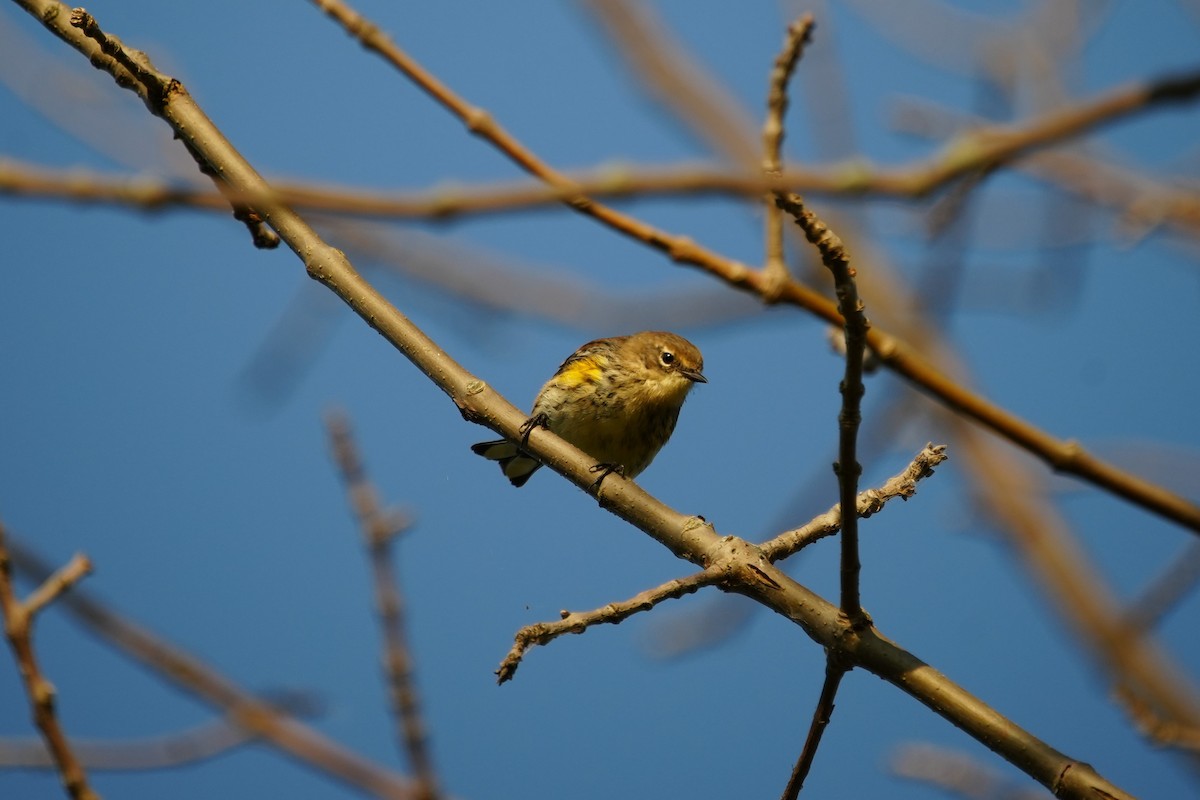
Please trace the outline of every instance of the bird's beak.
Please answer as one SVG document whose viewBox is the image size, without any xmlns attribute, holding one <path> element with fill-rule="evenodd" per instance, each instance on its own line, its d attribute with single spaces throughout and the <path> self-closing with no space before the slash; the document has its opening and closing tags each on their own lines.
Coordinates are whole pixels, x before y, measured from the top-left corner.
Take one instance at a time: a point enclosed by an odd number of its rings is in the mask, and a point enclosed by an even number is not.
<svg viewBox="0 0 1200 800">
<path fill-rule="evenodd" d="M 699 370 L 689 369 L 682 369 L 678 372 L 688 379 L 696 383 L 706 383 L 708 382 L 704 375 Z"/>
</svg>

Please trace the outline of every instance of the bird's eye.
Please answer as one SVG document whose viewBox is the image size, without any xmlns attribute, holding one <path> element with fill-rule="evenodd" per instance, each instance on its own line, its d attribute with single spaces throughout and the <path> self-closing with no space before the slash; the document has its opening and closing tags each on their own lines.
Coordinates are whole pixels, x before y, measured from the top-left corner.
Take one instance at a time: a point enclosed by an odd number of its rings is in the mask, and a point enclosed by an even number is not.
<svg viewBox="0 0 1200 800">
<path fill-rule="evenodd" d="M 675 360 L 675 356 L 672 352 L 668 351 L 664 351 L 660 356 L 660 361 L 664 366 L 668 366 L 672 364 Z"/>
</svg>

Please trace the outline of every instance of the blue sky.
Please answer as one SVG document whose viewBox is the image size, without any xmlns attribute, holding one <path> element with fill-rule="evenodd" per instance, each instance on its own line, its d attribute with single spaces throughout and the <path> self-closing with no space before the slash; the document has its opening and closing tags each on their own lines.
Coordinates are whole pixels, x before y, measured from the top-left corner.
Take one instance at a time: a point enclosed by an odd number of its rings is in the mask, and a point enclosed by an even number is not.
<svg viewBox="0 0 1200 800">
<path fill-rule="evenodd" d="M 229 215 L 173 209 L 150 213 L 0 197 L 5 285 L 0 297 L 0 515 L 11 532 L 58 563 L 82 549 L 97 565 L 84 587 L 251 689 L 304 688 L 325 702 L 313 725 L 345 745 L 401 771 L 382 682 L 368 566 L 332 462 L 321 418 L 332 407 L 349 414 L 372 480 L 387 502 L 408 508 L 417 521 L 397 553 L 424 707 L 443 784 L 455 797 L 778 796 L 797 753 L 820 686 L 824 655 L 791 623 L 756 612 L 721 646 L 669 660 L 654 655 L 682 624 L 745 602 L 706 591 L 631 620 L 533 650 L 513 682 L 498 689 L 492 674 L 520 626 L 625 598 L 691 570 L 547 470 L 518 492 L 467 448 L 490 432 L 463 422 L 452 404 L 370 329 L 310 280 L 290 251 L 257 252 Z M 394 303 L 464 365 L 524 407 L 562 358 L 587 339 L 669 325 L 703 349 L 709 383 L 692 392 L 673 440 L 638 482 L 673 507 L 706 516 L 721 532 L 761 541 L 832 506 L 841 365 L 827 348 L 824 325 L 796 309 L 764 308 L 562 209 L 370 228 L 395 245 L 398 261 L 477 282 L 568 287 L 579 311 L 548 318 L 470 301 L 376 259 L 343 228 L 323 227 Z M 959 290 L 944 333 L 984 395 L 1044 428 L 1197 499 L 1197 241 L 1165 233 L 1123 238 L 1112 215 L 1093 208 L 1044 233 L 1063 203 L 1030 179 L 1000 174 L 977 194 L 967 246 L 947 268 Z M 176 77 L 264 175 L 391 191 L 515 179 L 518 170 L 304 2 L 165 4 L 129 0 L 88 6 L 100 23 Z M 862 523 L 863 602 L 882 631 L 1045 740 L 1143 799 L 1195 794 L 1185 763 L 1133 733 L 1103 674 L 1052 610 L 1033 575 L 973 503 L 963 457 L 952 448 L 950 461 L 910 499 Z M 654 105 L 582 7 L 569 3 L 358 4 L 422 63 L 557 167 L 713 161 L 702 143 Z M 164 125 L 11 4 L 0 6 L 0 156 L 50 167 L 189 179 L 195 171 Z M 988 44 L 968 41 L 940 3 L 912 4 L 911 15 L 930 33 L 914 54 L 858 0 L 819 14 L 811 64 L 837 50 L 855 137 L 848 150 L 891 165 L 928 155 L 936 145 L 893 130 L 894 112 L 914 97 L 970 113 L 1034 113 L 1052 89 L 1044 82 L 1022 86 L 1013 112 L 981 96 L 965 58 Z M 154 737 L 211 720 L 215 712 L 128 663 L 52 608 L 39 619 L 37 645 L 71 735 L 90 739 Z M 1005 777 L 1025 779 L 940 718 L 867 673 L 849 675 L 805 796 L 934 798 L 935 790 L 890 776 L 886 765 L 899 745 L 922 741 L 972 755 Z M 1173 2 L 1086 4 L 1083 42 L 1062 79 L 1071 95 L 1086 96 L 1128 81 L 1196 67 L 1200 20 Z M 1134 597 L 1196 537 L 1110 496 L 1035 465 L 1032 472 L 1120 602 Z M 759 124 L 769 65 L 798 6 L 667 2 L 653 6 L 667 27 Z M 352 792 L 257 744 L 174 772 L 93 774 L 106 797 L 352 796 Z M 1167 180 L 1195 178 L 1200 111 L 1171 107 L 1116 124 L 1088 141 L 1093 153 Z M 924 443 L 953 435 L 925 397 L 884 373 L 869 379 L 863 416 L 880 438 L 864 468 L 864 486 L 896 473 Z M 762 261 L 760 212 L 733 200 L 662 198 L 627 203 L 633 213 L 752 265 Z M 865 232 L 856 257 L 878 252 L 916 286 L 947 256 L 923 239 L 916 206 L 813 201 L 818 211 L 844 211 Z M 809 75 L 796 82 L 785 153 L 794 164 L 821 160 L 818 134 L 830 82 Z M 1200 675 L 1199 607 L 1193 593 L 1161 622 L 1159 639 L 1183 673 Z M 825 597 L 837 597 L 836 544 L 828 540 L 796 559 L 792 574 Z M 16 670 L 0 658 L 0 736 L 31 736 Z M 54 775 L 0 770 L 0 797 L 58 797 Z M 1031 15 L 1032 4 L 988 2 L 974 21 L 1002 30 Z M 645 297 L 706 297 L 704 311 Z M 902 426 L 882 421 L 902 401 Z M 295 362 L 279 361 L 280 334 Z"/>
</svg>

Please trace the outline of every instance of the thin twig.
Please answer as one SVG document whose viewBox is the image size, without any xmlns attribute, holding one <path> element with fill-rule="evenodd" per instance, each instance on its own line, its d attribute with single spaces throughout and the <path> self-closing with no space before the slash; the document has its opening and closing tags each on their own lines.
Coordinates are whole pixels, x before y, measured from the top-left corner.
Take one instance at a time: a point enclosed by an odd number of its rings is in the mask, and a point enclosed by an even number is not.
<svg viewBox="0 0 1200 800">
<path fill-rule="evenodd" d="M 92 571 L 92 564 L 86 555 L 78 553 L 63 567 L 51 575 L 24 600 L 25 612 L 31 619 L 43 609 L 69 590 Z"/>
<path fill-rule="evenodd" d="M 859 588 L 860 563 L 858 545 L 857 514 L 847 514 L 846 509 L 855 508 L 858 480 L 862 470 L 857 460 L 857 437 L 861 419 L 861 402 L 865 389 L 862 378 L 866 337 L 869 327 L 845 249 L 840 240 L 818 217 L 805 207 L 801 198 L 795 194 L 777 197 L 777 206 L 791 214 L 810 242 L 816 246 L 825 265 L 833 275 L 840 313 L 845 321 L 845 372 L 841 383 L 842 405 L 839 414 L 839 457 L 834 469 L 838 477 L 840 502 L 843 513 L 841 569 L 841 607 L 854 623 L 863 620 Z"/>
<path fill-rule="evenodd" d="M 406 631 L 403 600 L 392 564 L 391 544 L 407 526 L 407 521 L 385 511 L 380 507 L 375 490 L 368 480 L 347 419 L 341 413 L 331 413 L 325 421 L 334 457 L 369 554 L 373 575 L 377 607 L 385 642 L 385 664 L 393 711 L 401 736 L 402 750 L 406 752 L 418 783 L 418 796 L 425 800 L 433 800 L 440 796 L 439 783 L 430 753 L 415 680 L 415 671 Z"/>
<path fill-rule="evenodd" d="M 823 684 L 804 744 L 782 796 L 782 800 L 796 800 L 810 771 L 825 730 L 828 726 L 834 710 L 836 695 L 842 679 L 848 670 L 848 666 L 840 663 L 832 653 L 826 660 L 826 669 Z"/>
<path fill-rule="evenodd" d="M 770 74 L 766 116 L 763 129 L 763 174 L 769 177 L 778 176 L 782 170 L 782 146 L 785 130 L 784 120 L 788 104 L 787 86 L 809 40 L 814 26 L 812 13 L 806 13 L 789 25 L 782 50 L 777 56 Z M 785 259 L 782 211 L 776 204 L 777 192 L 765 195 L 764 223 L 765 227 L 765 251 L 764 276 L 772 285 L 780 286 L 788 279 L 788 273 Z"/>
<path fill-rule="evenodd" d="M 380 29 L 339 0 L 311 0 L 370 50 L 379 54 L 445 108 L 460 119 L 470 132 L 485 139 L 525 170 L 568 194 L 562 201 L 579 212 L 667 254 L 673 260 L 705 269 L 734 287 L 768 298 L 781 302 L 797 305 L 838 326 L 845 324 L 834 303 L 815 290 L 789 279 L 781 288 L 770 285 L 761 272 L 713 252 L 686 237 L 675 236 L 589 198 L 565 174 L 553 169 L 501 127 L 485 110 L 472 106 L 400 49 Z M 1073 474 L 1177 523 L 1200 535 L 1200 506 L 1157 485 L 1133 475 L 1086 452 L 1078 442 L 1059 440 L 972 392 L 945 375 L 905 343 L 878 328 L 868 330 L 867 343 L 882 363 L 965 415 L 981 423 L 1045 460 L 1056 470 Z M 1070 109 L 1044 122 L 1037 134 L 1010 138 L 995 132 L 993 138 L 1004 143 L 982 148 L 1002 159 L 1015 157 L 1034 145 L 1061 140 L 1159 102 L 1181 102 L 1200 93 L 1200 74 L 1190 74 L 1148 86 L 1141 85 L 1112 94 L 1093 104 Z M 953 160 L 955 177 L 973 172 L 990 163 L 977 157 L 979 149 L 971 140 Z"/>
<path fill-rule="evenodd" d="M 637 613 L 649 610 L 665 600 L 676 599 L 695 592 L 701 588 L 721 581 L 725 576 L 724 568 L 709 568 L 683 578 L 675 579 L 659 586 L 642 592 L 627 600 L 608 604 L 595 610 L 584 612 L 563 611 L 560 621 L 544 622 L 523 627 L 517 632 L 513 646 L 496 671 L 498 683 L 502 684 L 512 679 L 526 652 L 533 646 L 544 645 L 565 634 L 580 634 L 592 626 L 600 624 L 618 624 Z"/>
<path fill-rule="evenodd" d="M 915 494 L 917 482 L 932 475 L 934 468 L 948 458 L 945 446 L 928 444 L 904 470 L 891 478 L 878 488 L 870 489 L 859 494 L 856 501 L 856 510 L 859 517 L 866 518 L 881 510 L 888 501 L 896 497 L 906 500 Z M 817 540 L 835 534 L 842 528 L 842 508 L 840 500 L 834 506 L 805 525 L 783 533 L 760 545 L 765 557 L 772 563 L 787 558 Z"/>
<path fill-rule="evenodd" d="M 30 702 L 33 720 L 40 732 L 57 768 L 69 796 L 75 800 L 99 800 L 99 795 L 90 787 L 85 770 L 69 742 L 56 714 L 56 690 L 41 671 L 32 642 L 32 628 L 36 613 L 61 596 L 91 570 L 91 564 L 85 556 L 77 554 L 66 567 L 48 576 L 26 602 L 21 602 L 16 596 L 13 584 L 11 563 L 4 525 L 0 521 L 0 612 L 3 616 L 5 630 Z"/>
</svg>

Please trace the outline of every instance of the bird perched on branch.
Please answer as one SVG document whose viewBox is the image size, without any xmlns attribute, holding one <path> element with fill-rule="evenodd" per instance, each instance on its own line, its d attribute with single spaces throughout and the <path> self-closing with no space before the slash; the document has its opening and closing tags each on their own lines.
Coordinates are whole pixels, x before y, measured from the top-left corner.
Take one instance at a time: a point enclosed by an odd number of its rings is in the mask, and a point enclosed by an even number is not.
<svg viewBox="0 0 1200 800">
<path fill-rule="evenodd" d="M 631 479 L 644 471 L 671 436 L 686 397 L 695 383 L 706 383 L 701 352 L 688 340 L 669 332 L 648 331 L 630 335 L 594 340 L 581 347 L 562 364 L 536 397 L 531 416 L 522 429 L 525 438 L 533 427 L 541 425 L 598 460 L 594 470 L 603 472 L 601 479 L 614 470 Z M 514 486 L 521 487 L 542 464 L 517 443 L 504 439 L 472 445 L 474 453 L 498 462 L 504 474 Z"/>
</svg>

